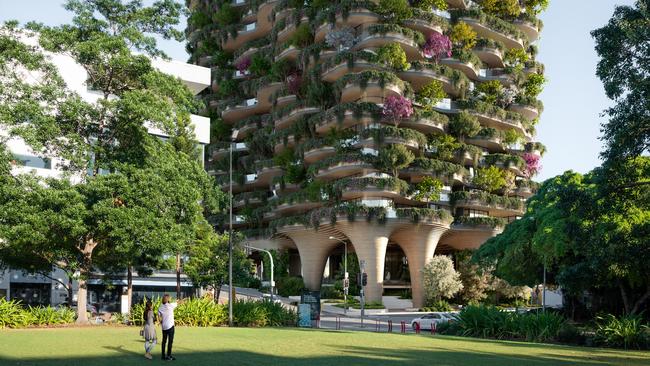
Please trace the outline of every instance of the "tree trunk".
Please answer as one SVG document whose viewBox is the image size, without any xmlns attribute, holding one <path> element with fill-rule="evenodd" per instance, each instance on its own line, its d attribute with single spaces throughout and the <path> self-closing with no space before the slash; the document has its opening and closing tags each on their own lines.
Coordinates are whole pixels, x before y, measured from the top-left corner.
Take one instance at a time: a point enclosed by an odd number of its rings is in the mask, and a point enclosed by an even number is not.
<svg viewBox="0 0 650 366">
<path fill-rule="evenodd" d="M 129 313 L 131 311 L 132 303 L 132 299 L 133 279 L 133 268 L 132 266 L 128 266 L 127 271 L 127 304 Z"/>
<path fill-rule="evenodd" d="M 87 307 L 87 281 L 84 277 L 80 277 L 78 281 L 79 287 L 77 294 L 77 317 L 76 324 L 83 324 L 88 323 L 88 318 L 86 309 Z"/>
<path fill-rule="evenodd" d="M 644 303 L 645 302 L 649 299 L 650 299 L 650 285 L 649 285 L 645 293 L 639 300 L 635 302 L 634 306 L 631 311 L 632 314 L 636 314 Z"/>
<path fill-rule="evenodd" d="M 180 254 L 177 254 L 176 259 L 176 286 L 177 300 L 181 300 L 181 282 L 180 263 Z"/>
<path fill-rule="evenodd" d="M 629 300 L 624 285 L 621 283 L 619 283 L 619 288 L 621 293 L 622 301 L 623 299 L 624 309 L 626 314 L 630 314 L 630 310 Z"/>
<path fill-rule="evenodd" d="M 219 303 L 220 294 L 221 290 L 221 285 L 218 285 L 214 287 L 214 299 L 215 303 Z"/>
<path fill-rule="evenodd" d="M 69 275 L 68 278 L 68 284 L 66 288 L 68 293 L 68 305 L 71 309 L 73 305 L 73 280 L 72 276 Z"/>
</svg>

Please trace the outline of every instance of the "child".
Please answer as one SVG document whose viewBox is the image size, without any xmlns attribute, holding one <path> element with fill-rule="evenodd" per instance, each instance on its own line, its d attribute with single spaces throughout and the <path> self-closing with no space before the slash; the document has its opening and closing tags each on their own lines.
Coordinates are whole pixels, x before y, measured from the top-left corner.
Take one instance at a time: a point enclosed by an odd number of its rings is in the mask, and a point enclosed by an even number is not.
<svg viewBox="0 0 650 366">
<path fill-rule="evenodd" d="M 162 342 L 162 360 L 176 360 L 172 355 L 172 348 L 174 336 L 174 310 L 178 303 L 170 303 L 170 295 L 164 294 L 162 301 L 162 305 L 159 307 L 158 314 L 161 319 L 163 337 Z M 165 346 L 168 339 L 167 352 L 165 355 Z"/>
<path fill-rule="evenodd" d="M 145 349 L 145 358 L 152 360 L 151 351 L 155 345 L 157 341 L 156 331 L 154 323 L 155 321 L 155 317 L 152 308 L 152 303 L 149 299 L 146 304 L 145 310 L 143 316 L 145 325 L 144 327 Z"/>
</svg>

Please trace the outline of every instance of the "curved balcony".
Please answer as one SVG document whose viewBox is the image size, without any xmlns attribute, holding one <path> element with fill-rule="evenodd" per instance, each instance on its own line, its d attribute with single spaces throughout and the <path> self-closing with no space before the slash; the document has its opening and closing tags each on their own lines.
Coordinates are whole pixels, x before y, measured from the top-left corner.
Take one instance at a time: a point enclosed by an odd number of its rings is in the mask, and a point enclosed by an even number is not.
<svg viewBox="0 0 650 366">
<path fill-rule="evenodd" d="M 263 37 L 271 32 L 273 24 L 270 15 L 278 0 L 268 0 L 259 6 L 256 13 L 255 22 L 247 24 L 240 30 L 238 32 L 236 37 L 229 36 L 227 40 L 222 43 L 222 48 L 227 51 L 232 52 L 242 47 L 247 42 Z"/>
<path fill-rule="evenodd" d="M 280 130 L 291 127 L 296 121 L 305 116 L 319 112 L 320 108 L 315 107 L 303 106 L 299 105 L 294 108 L 288 113 L 284 115 L 276 117 L 275 124 L 276 130 Z"/>
<path fill-rule="evenodd" d="M 398 136 L 386 136 L 382 138 L 381 143 L 383 145 L 402 145 L 407 148 L 413 152 L 418 153 L 421 146 L 419 142 L 415 139 L 411 139 Z M 360 140 L 353 144 L 353 147 L 361 149 L 364 148 L 375 148 L 377 145 L 377 140 L 371 137 L 367 137 Z"/>
<path fill-rule="evenodd" d="M 300 49 L 292 45 L 289 45 L 288 47 L 284 49 L 274 58 L 275 62 L 284 61 L 293 61 L 297 60 L 300 55 L 301 51 Z"/>
<path fill-rule="evenodd" d="M 234 128 L 238 130 L 237 139 L 240 140 L 245 139 L 250 136 L 256 131 L 268 124 L 270 117 L 271 116 L 265 115 L 261 117 L 255 116 L 247 119 L 241 120 L 235 124 Z"/>
<path fill-rule="evenodd" d="M 448 28 L 449 24 L 448 20 L 441 16 L 428 11 L 413 7 L 413 17 L 404 21 L 403 24 L 406 27 L 419 32 L 423 34 L 427 37 L 434 33 L 443 34 L 446 29 Z"/>
<path fill-rule="evenodd" d="M 334 25 L 328 22 L 324 23 L 317 27 L 314 38 L 316 43 L 323 42 L 327 34 L 336 27 L 349 27 L 354 28 L 362 24 L 376 23 L 380 21 L 381 17 L 377 14 L 369 10 L 362 8 L 358 8 L 349 11 L 348 16 L 344 18 L 342 14 L 337 14 L 336 19 L 336 24 Z"/>
<path fill-rule="evenodd" d="M 347 154 L 349 155 L 336 156 L 323 160 L 309 167 L 309 171 L 318 179 L 328 181 L 354 175 L 363 175 L 373 173 L 377 171 L 367 157 L 365 157 L 359 154 Z"/>
<path fill-rule="evenodd" d="M 484 148 L 492 152 L 501 152 L 505 151 L 501 137 L 497 135 L 476 135 L 476 136 L 466 139 L 466 143 Z"/>
<path fill-rule="evenodd" d="M 489 23 L 489 21 L 481 22 L 482 17 L 477 14 L 476 17 L 469 15 L 461 17 L 460 20 L 470 25 L 479 37 L 486 38 L 501 42 L 508 48 L 518 48 L 525 49 L 526 41 L 512 34 L 500 31 L 493 28 Z M 491 18 L 498 22 L 504 22 L 499 19 L 486 14 L 485 16 L 486 20 Z"/>
<path fill-rule="evenodd" d="M 447 58 L 440 59 L 440 64 L 445 65 L 451 68 L 459 71 L 465 74 L 469 78 L 473 80 L 478 80 L 480 77 L 480 67 L 473 62 L 469 60 L 464 61 L 458 58 L 452 57 Z"/>
<path fill-rule="evenodd" d="M 331 146 L 322 146 L 318 147 L 314 147 L 304 152 L 303 157 L 305 164 L 312 164 L 316 162 L 329 158 L 336 155 L 336 149 Z"/>
<path fill-rule="evenodd" d="M 253 55 L 257 53 L 260 49 L 265 47 L 251 47 L 253 48 L 249 48 L 244 51 L 239 55 L 234 58 L 232 64 L 234 65 L 243 60 L 247 58 L 252 58 Z"/>
<path fill-rule="evenodd" d="M 482 126 L 504 131 L 504 130 L 513 129 L 525 136 L 527 133 L 521 122 L 522 116 L 514 112 L 508 111 L 486 103 L 478 102 L 473 104 L 472 103 L 464 105 L 472 115 L 476 116 Z"/>
<path fill-rule="evenodd" d="M 228 106 L 221 114 L 223 119 L 226 123 L 232 124 L 237 121 L 248 118 L 256 114 L 260 114 L 265 112 L 265 110 L 255 97 L 247 100 L 240 104 L 232 106 Z"/>
<path fill-rule="evenodd" d="M 454 96 L 459 96 L 461 93 L 463 88 L 469 87 L 469 80 L 463 77 L 465 82 L 462 81 L 456 82 L 450 77 L 453 71 L 443 67 L 432 64 L 424 63 L 412 63 L 411 67 L 409 70 L 397 72 L 397 75 L 403 80 L 409 82 L 415 91 L 418 91 L 425 86 L 433 81 L 438 81 L 442 83 L 443 89 L 447 94 Z M 443 72 L 443 69 L 450 70 L 447 72 Z M 462 75 L 455 75 L 460 79 Z"/>
<path fill-rule="evenodd" d="M 238 194 L 233 197 L 233 209 L 239 209 L 245 207 L 258 207 L 266 203 L 268 199 L 269 192 L 266 190 L 261 191 L 256 191 L 246 192 Z"/>
<path fill-rule="evenodd" d="M 334 190 L 340 193 L 340 198 L 344 201 L 379 198 L 382 199 L 390 199 L 399 204 L 412 205 L 422 205 L 424 203 L 410 199 L 407 195 L 410 187 L 407 182 L 392 177 L 386 176 L 384 177 L 357 177 L 347 178 L 336 181 L 333 185 Z"/>
<path fill-rule="evenodd" d="M 273 211 L 269 213 L 268 218 L 270 219 L 277 218 L 281 216 L 293 215 L 306 212 L 323 206 L 323 202 L 319 201 L 313 201 L 306 197 L 303 191 L 298 191 L 286 196 L 277 198 L 273 201 L 269 202 L 274 206 Z"/>
<path fill-rule="evenodd" d="M 295 147 L 297 142 L 295 136 L 291 135 L 283 139 L 283 141 L 280 141 L 274 144 L 274 152 L 275 154 L 279 154 L 288 148 L 293 148 Z"/>
<path fill-rule="evenodd" d="M 441 181 L 449 186 L 459 186 L 464 185 L 467 180 L 466 178 L 469 174 L 464 167 L 448 162 L 425 158 L 416 158 L 412 164 L 407 168 L 400 171 L 400 177 L 409 179 L 411 183 L 418 183 L 426 177 L 432 177 Z"/>
<path fill-rule="evenodd" d="M 361 35 L 357 44 L 352 48 L 355 50 L 378 48 L 385 45 L 393 43 L 398 43 L 405 52 L 409 61 L 424 60 L 424 57 L 417 42 L 410 37 L 402 33 L 394 31 L 383 33 L 372 33 L 366 30 Z"/>
<path fill-rule="evenodd" d="M 227 157 L 230 152 L 230 143 L 218 143 L 213 146 L 209 155 L 210 155 L 212 160 L 220 160 Z M 248 148 L 246 143 L 233 143 L 233 153 L 237 153 L 248 152 Z"/>
<path fill-rule="evenodd" d="M 297 101 L 297 96 L 292 94 L 288 95 L 286 95 L 277 97 L 275 100 L 275 106 L 278 108 L 285 107 L 288 105 Z M 272 96 L 270 99 L 272 100 Z"/>
<path fill-rule="evenodd" d="M 324 135 L 333 128 L 343 129 L 358 125 L 368 125 L 376 121 L 381 119 L 381 108 L 375 104 L 367 103 L 350 103 L 346 105 L 341 104 L 332 108 L 322 115 L 322 119 L 318 122 L 315 125 L 316 132 L 320 135 Z M 368 107 L 364 111 L 363 107 Z"/>
<path fill-rule="evenodd" d="M 330 82 L 334 82 L 338 80 L 348 74 L 362 72 L 368 70 L 382 70 L 381 66 L 371 62 L 363 60 L 355 60 L 351 63 L 346 60 L 342 60 L 339 64 L 328 68 L 324 70 L 321 74 L 323 80 Z"/>
<path fill-rule="evenodd" d="M 368 102 L 380 104 L 389 96 L 402 96 L 404 92 L 404 84 L 400 85 L 399 83 L 389 82 L 382 86 L 382 84 L 378 81 L 369 80 L 364 88 L 359 81 L 353 81 L 346 84 L 341 92 L 340 103 L 346 103 L 355 101 Z"/>
<path fill-rule="evenodd" d="M 529 120 L 533 120 L 539 117 L 540 114 L 539 109 L 534 106 L 522 104 L 518 104 L 516 103 L 511 105 L 510 105 L 508 109 L 514 112 L 519 113 Z"/>
<path fill-rule="evenodd" d="M 453 206 L 461 208 L 473 210 L 488 211 L 491 217 L 507 217 L 523 215 L 524 211 L 524 201 L 518 198 L 494 195 L 484 192 L 477 192 L 457 191 L 450 194 L 451 201 Z"/>
<path fill-rule="evenodd" d="M 524 176 L 523 170 L 525 169 L 526 164 L 524 160 L 520 157 L 516 155 L 512 155 L 496 153 L 497 154 L 488 154 L 483 157 L 480 165 L 485 166 L 495 166 L 510 171 L 516 175 L 522 177 Z"/>
<path fill-rule="evenodd" d="M 531 188 L 529 187 L 517 187 L 514 191 L 510 193 L 511 196 L 522 197 L 523 199 L 527 199 L 531 197 L 535 194 Z"/>
<path fill-rule="evenodd" d="M 481 82 L 493 81 L 494 80 L 498 81 L 502 84 L 507 87 L 513 84 L 514 82 L 513 78 L 502 69 L 480 69 L 479 71 L 477 80 Z"/>
<path fill-rule="evenodd" d="M 276 43 L 281 44 L 287 42 L 295 33 L 300 25 L 304 23 L 307 24 L 310 19 L 303 17 L 298 23 L 293 21 L 288 24 L 281 30 L 277 34 Z"/>
<path fill-rule="evenodd" d="M 491 68 L 504 68 L 505 66 L 503 59 L 503 55 L 502 51 L 497 48 L 486 45 L 487 46 L 479 46 L 474 48 L 473 51 L 479 58 L 483 62 Z"/>
<path fill-rule="evenodd" d="M 533 42 L 539 39 L 540 29 L 539 22 L 533 22 L 529 20 L 515 20 L 513 23 L 515 27 L 525 34 L 529 42 Z"/>
<path fill-rule="evenodd" d="M 445 133 L 445 126 L 447 125 L 448 119 L 442 117 L 426 116 L 422 115 L 408 120 L 405 120 L 400 123 L 400 127 L 404 127 L 420 132 L 424 134 L 441 134 Z"/>
</svg>

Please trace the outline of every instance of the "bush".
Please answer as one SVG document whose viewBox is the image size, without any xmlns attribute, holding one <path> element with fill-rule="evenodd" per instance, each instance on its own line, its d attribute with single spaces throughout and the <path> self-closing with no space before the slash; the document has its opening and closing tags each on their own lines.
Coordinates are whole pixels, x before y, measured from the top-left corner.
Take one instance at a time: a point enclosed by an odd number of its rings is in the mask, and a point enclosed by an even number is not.
<svg viewBox="0 0 650 366">
<path fill-rule="evenodd" d="M 297 316 L 294 311 L 284 308 L 282 304 L 272 302 L 267 300 L 261 301 L 248 301 L 240 300 L 233 303 L 233 322 L 236 326 L 251 327 L 278 326 L 292 326 L 296 324 Z M 228 323 L 228 306 L 215 303 L 210 295 L 202 298 L 190 298 L 180 301 L 175 311 L 175 324 L 185 326 L 196 326 L 200 327 L 223 326 Z M 132 306 L 128 319 L 131 324 L 141 326 L 143 322 L 144 302 Z M 161 302 L 160 298 L 152 299 L 154 313 L 156 314 Z"/>
<path fill-rule="evenodd" d="M 452 28 L 450 38 L 453 44 L 458 46 L 465 50 L 470 50 L 476 45 L 477 41 L 477 33 L 473 30 L 471 26 L 464 22 L 460 21 Z"/>
<path fill-rule="evenodd" d="M 405 52 L 402 48 L 398 43 L 392 43 L 381 46 L 377 52 L 377 57 L 379 62 L 384 64 L 388 67 L 395 70 L 400 71 L 407 70 L 410 66 L 407 61 L 407 57 Z"/>
<path fill-rule="evenodd" d="M 5 298 L 0 298 L 0 329 L 5 328 L 19 328 L 31 326 L 46 326 L 68 324 L 74 322 L 76 314 L 74 310 L 67 308 L 56 309 L 49 306 L 30 307 L 26 309 L 21 306 L 19 301 L 12 300 L 8 302 Z"/>
<path fill-rule="evenodd" d="M 337 289 L 336 287 L 332 286 L 323 286 L 321 289 L 320 295 L 321 299 L 341 299 L 345 296 L 343 296 L 343 292 Z"/>
<path fill-rule="evenodd" d="M 447 301 L 443 300 L 439 300 L 430 304 L 430 305 L 425 307 L 421 309 L 421 311 L 426 312 L 446 312 L 451 311 L 453 310 L 451 306 Z"/>
<path fill-rule="evenodd" d="M 509 339 L 542 342 L 557 340 L 561 330 L 565 327 L 566 321 L 561 315 L 551 312 L 528 313 L 506 312 L 492 306 L 469 305 L 458 314 L 458 335 L 485 338 Z"/>
<path fill-rule="evenodd" d="M 277 280 L 276 287 L 279 295 L 284 297 L 300 295 L 305 288 L 305 286 L 302 277 L 282 277 Z"/>
<path fill-rule="evenodd" d="M 308 23 L 303 23 L 297 28 L 295 32 L 288 41 L 289 44 L 299 48 L 303 48 L 308 46 L 312 43 L 313 39 L 313 35 Z"/>
<path fill-rule="evenodd" d="M 395 23 L 400 23 L 405 20 L 412 17 L 413 14 L 411 6 L 407 0 L 380 0 L 377 8 L 376 12 L 384 17 L 387 21 Z"/>
<path fill-rule="evenodd" d="M 641 316 L 637 315 L 628 315 L 618 318 L 611 314 L 596 317 L 596 324 L 595 343 L 609 347 L 614 347 L 627 349 L 632 348 L 640 349 L 650 347 L 650 329 L 647 325 L 643 324 L 643 320 Z"/>
<path fill-rule="evenodd" d="M 567 344 L 580 345 L 586 345 L 586 338 L 578 328 L 572 324 L 566 323 L 562 327 L 559 331 L 557 337 L 557 341 Z"/>
</svg>

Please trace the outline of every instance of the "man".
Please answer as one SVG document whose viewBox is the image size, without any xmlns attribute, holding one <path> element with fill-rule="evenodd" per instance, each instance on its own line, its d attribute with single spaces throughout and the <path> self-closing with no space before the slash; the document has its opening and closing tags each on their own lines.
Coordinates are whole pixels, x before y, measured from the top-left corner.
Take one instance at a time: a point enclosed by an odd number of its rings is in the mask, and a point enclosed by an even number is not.
<svg viewBox="0 0 650 366">
<path fill-rule="evenodd" d="M 170 296 L 166 293 L 162 299 L 162 304 L 159 308 L 158 315 L 161 320 L 163 337 L 162 340 L 162 360 L 176 360 L 172 355 L 172 348 L 174 337 L 174 310 L 178 303 L 170 303 Z M 165 345 L 168 340 L 167 351 L 165 354 Z"/>
</svg>

